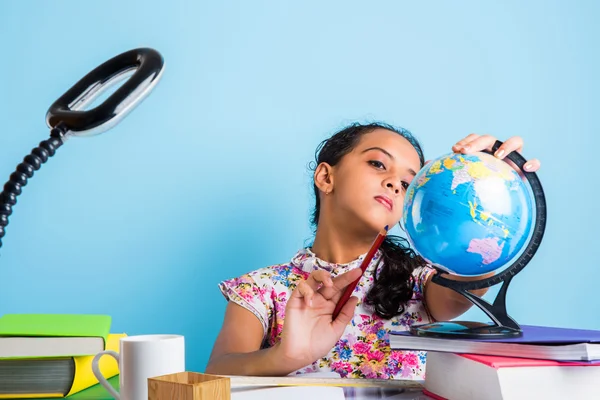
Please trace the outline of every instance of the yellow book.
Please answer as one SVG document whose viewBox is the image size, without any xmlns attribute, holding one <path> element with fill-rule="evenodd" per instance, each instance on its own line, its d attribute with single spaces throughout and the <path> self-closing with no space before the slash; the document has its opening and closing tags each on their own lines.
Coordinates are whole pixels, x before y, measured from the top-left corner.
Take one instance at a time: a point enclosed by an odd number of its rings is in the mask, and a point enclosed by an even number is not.
<svg viewBox="0 0 600 400">
<path fill-rule="evenodd" d="M 74 374 L 72 378 L 72 383 L 68 392 L 43 393 L 6 394 L 0 393 L 0 399 L 14 399 L 57 398 L 63 398 L 81 391 L 98 383 L 97 379 L 93 373 L 92 368 L 92 361 L 95 356 L 77 356 L 72 358 L 74 362 Z M 117 361 L 112 357 L 108 356 L 104 356 L 100 358 L 99 365 L 100 370 L 107 379 L 113 377 L 119 373 Z M 123 334 L 109 334 L 106 346 L 106 350 L 112 350 L 118 353 L 120 339 L 128 335 Z"/>
</svg>

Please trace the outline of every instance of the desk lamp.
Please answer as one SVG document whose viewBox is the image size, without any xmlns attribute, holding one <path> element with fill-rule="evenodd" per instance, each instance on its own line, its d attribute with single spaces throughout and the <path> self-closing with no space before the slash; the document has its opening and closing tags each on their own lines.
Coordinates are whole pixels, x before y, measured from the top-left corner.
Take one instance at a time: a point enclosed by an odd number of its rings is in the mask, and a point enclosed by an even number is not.
<svg viewBox="0 0 600 400">
<path fill-rule="evenodd" d="M 11 175 L 0 194 L 0 247 L 14 206 L 17 202 L 17 196 L 21 194 L 22 188 L 40 167 L 71 137 L 85 137 L 99 134 L 115 126 L 149 94 L 162 76 L 164 64 L 163 58 L 156 50 L 149 48 L 137 48 L 118 55 L 100 65 L 86 75 L 52 104 L 46 113 L 46 122 L 50 129 L 50 137 L 43 141 L 28 154 Z M 126 79 L 128 79 L 101 104 L 89 110 L 82 110 L 108 88 Z"/>
</svg>

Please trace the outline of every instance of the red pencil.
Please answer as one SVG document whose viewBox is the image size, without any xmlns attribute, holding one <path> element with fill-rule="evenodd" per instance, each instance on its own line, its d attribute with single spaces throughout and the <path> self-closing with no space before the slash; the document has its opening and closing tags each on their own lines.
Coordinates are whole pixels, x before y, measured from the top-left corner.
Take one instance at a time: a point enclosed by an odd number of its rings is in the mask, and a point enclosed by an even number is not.
<svg viewBox="0 0 600 400">
<path fill-rule="evenodd" d="M 332 319 L 337 318 L 342 308 L 348 301 L 361 278 L 371 261 L 376 251 L 378 250 L 386 236 L 388 231 L 388 226 L 386 225 L 384 229 L 379 232 L 370 249 L 363 260 L 360 267 L 362 271 L 361 276 L 353 282 L 347 287 L 336 305 L 332 315 Z"/>
</svg>

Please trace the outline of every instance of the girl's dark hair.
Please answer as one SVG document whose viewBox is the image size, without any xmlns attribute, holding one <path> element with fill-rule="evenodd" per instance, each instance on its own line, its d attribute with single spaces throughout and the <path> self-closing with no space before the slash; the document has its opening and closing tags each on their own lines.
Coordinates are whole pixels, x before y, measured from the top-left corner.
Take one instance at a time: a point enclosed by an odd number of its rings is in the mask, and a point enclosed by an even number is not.
<svg viewBox="0 0 600 400">
<path fill-rule="evenodd" d="M 424 260 L 410 248 L 406 239 L 396 236 L 388 235 L 381 246 L 384 264 L 379 273 L 374 278 L 374 284 L 366 296 L 365 303 L 373 307 L 376 314 L 382 318 L 389 319 L 404 312 L 406 303 L 412 298 L 413 292 L 412 273 L 415 268 L 424 264 Z M 332 166 L 336 165 L 344 156 L 353 150 L 358 143 L 362 135 L 369 133 L 377 129 L 385 129 L 397 133 L 409 141 L 418 153 L 421 168 L 424 164 L 424 157 L 422 149 L 419 143 L 409 131 L 383 123 L 377 123 L 363 124 L 355 123 L 346 127 L 329 138 L 320 143 L 315 153 L 315 167 L 324 162 Z M 320 214 L 320 201 L 318 188 L 313 184 L 315 199 L 315 206 L 311 219 L 312 226 L 316 229 Z"/>
</svg>

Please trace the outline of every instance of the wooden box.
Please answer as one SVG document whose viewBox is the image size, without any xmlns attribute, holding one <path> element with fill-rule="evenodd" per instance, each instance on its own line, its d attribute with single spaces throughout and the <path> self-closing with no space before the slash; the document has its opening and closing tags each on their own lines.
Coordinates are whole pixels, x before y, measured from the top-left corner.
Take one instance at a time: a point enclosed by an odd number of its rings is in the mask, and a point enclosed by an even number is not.
<svg viewBox="0 0 600 400">
<path fill-rule="evenodd" d="M 183 372 L 150 378 L 148 380 L 148 400 L 230 400 L 231 396 L 231 388 L 230 378 L 226 377 L 199 373 L 191 372 Z"/>
</svg>

